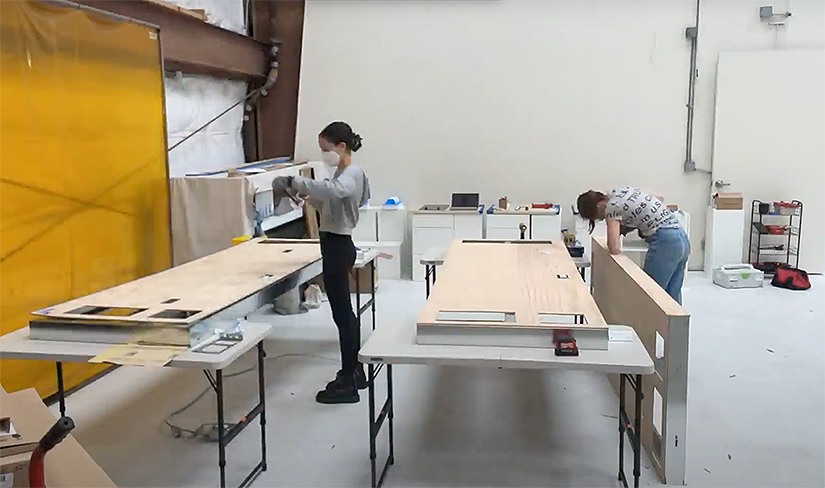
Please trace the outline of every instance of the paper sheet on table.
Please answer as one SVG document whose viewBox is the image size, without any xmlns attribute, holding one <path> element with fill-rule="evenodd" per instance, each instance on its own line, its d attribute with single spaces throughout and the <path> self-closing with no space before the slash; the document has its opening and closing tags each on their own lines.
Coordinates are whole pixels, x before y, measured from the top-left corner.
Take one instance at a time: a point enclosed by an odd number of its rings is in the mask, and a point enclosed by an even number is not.
<svg viewBox="0 0 825 488">
<path fill-rule="evenodd" d="M 181 346 L 161 346 L 130 344 L 114 346 L 88 361 L 91 363 L 108 363 L 120 365 L 139 366 L 150 366 L 161 367 L 166 365 L 177 355 L 187 350 L 187 347 Z"/>
</svg>

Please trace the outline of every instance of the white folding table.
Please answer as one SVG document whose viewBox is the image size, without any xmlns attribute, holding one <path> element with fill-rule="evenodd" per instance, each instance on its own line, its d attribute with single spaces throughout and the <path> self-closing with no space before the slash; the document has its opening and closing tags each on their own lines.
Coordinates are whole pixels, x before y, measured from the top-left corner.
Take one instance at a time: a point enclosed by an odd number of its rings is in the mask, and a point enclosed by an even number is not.
<svg viewBox="0 0 825 488">
<path fill-rule="evenodd" d="M 217 397 L 217 425 L 225 426 L 224 414 L 223 370 L 253 347 L 257 348 L 258 389 L 259 401 L 253 409 L 230 427 L 218 429 L 218 460 L 221 487 L 226 487 L 226 446 L 259 415 L 261 430 L 261 459 L 240 484 L 240 488 L 247 486 L 263 471 L 267 469 L 266 457 L 265 378 L 264 362 L 265 354 L 263 342 L 273 325 L 248 322 L 242 321 L 243 339 L 219 354 L 195 352 L 191 348 L 173 358 L 165 367 L 203 370 Z M 65 417 L 66 407 L 62 363 L 85 363 L 113 346 L 115 344 L 43 340 L 31 340 L 29 327 L 25 327 L 0 337 L 0 354 L 4 358 L 52 361 L 56 363 L 60 415 Z M 205 320 L 223 320 L 244 317 L 271 301 L 276 296 L 310 280 L 322 273 L 321 260 L 317 259 L 305 267 L 288 275 Z M 367 269 L 370 273 L 370 299 L 362 306 L 360 302 L 360 289 L 356 289 L 357 315 L 360 327 L 362 313 L 368 309 L 373 311 L 372 326 L 375 329 L 375 268 L 376 250 L 359 254 L 354 265 L 353 273 L 358 284 L 361 271 Z"/>
<path fill-rule="evenodd" d="M 265 398 L 265 387 L 263 362 L 265 356 L 263 341 L 273 326 L 267 324 L 243 323 L 243 340 L 218 354 L 194 352 L 190 349 L 173 358 L 165 367 L 203 370 L 216 393 L 217 401 L 217 422 L 219 426 L 224 426 L 224 414 L 223 370 L 231 364 L 239 357 L 254 347 L 257 349 L 259 401 L 257 405 L 229 429 L 218 428 L 219 464 L 221 487 L 225 486 L 226 447 L 237 435 L 257 417 L 260 416 L 261 436 L 261 459 L 239 486 L 246 486 L 262 471 L 266 471 Z M 65 396 L 62 373 L 62 362 L 84 363 L 112 347 L 112 344 L 31 340 L 29 328 L 26 327 L 0 337 L 0 353 L 4 358 L 53 361 L 57 364 L 58 390 L 61 417 L 66 415 Z"/>
<path fill-rule="evenodd" d="M 571 369 L 620 374 L 622 378 L 619 411 L 619 480 L 628 485 L 624 472 L 624 435 L 628 433 L 634 448 L 634 480 L 637 487 L 641 471 L 640 466 L 641 386 L 642 376 L 652 374 L 655 365 L 634 330 L 626 326 L 610 326 L 608 350 L 580 350 L 579 356 L 556 356 L 553 348 L 534 348 L 422 345 L 416 343 L 416 323 L 387 324 L 377 328 L 359 353 L 360 360 L 368 366 L 369 390 L 371 479 L 373 488 L 381 486 L 390 465 L 394 464 L 394 417 L 392 371 L 393 365 L 406 364 L 523 369 Z M 376 439 L 385 419 L 389 423 L 389 455 L 380 473 L 377 472 L 376 455 Z M 375 376 L 385 364 L 387 371 L 387 398 L 376 419 L 375 415 Z M 626 413 L 624 389 L 625 381 L 629 381 L 635 388 L 636 417 L 632 425 Z"/>
</svg>

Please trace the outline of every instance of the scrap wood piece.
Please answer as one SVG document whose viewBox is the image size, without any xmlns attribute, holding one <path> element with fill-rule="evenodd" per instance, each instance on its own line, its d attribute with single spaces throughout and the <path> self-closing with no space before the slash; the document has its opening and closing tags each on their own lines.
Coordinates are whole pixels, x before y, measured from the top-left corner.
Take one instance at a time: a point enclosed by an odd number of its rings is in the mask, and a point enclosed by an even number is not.
<svg viewBox="0 0 825 488">
<path fill-rule="evenodd" d="M 168 346 L 133 344 L 125 344 L 121 345 L 117 345 L 90 359 L 88 362 L 93 363 L 107 363 L 119 365 L 136 366 L 148 366 L 161 367 L 166 365 L 176 356 L 187 350 L 187 346 Z"/>
<path fill-rule="evenodd" d="M 320 234 L 319 231 L 319 224 L 317 211 L 313 206 L 305 202 L 303 210 L 308 237 L 311 239 L 319 239 Z M 300 175 L 309 178 L 314 178 L 314 172 L 312 168 L 305 168 L 300 170 Z"/>
</svg>

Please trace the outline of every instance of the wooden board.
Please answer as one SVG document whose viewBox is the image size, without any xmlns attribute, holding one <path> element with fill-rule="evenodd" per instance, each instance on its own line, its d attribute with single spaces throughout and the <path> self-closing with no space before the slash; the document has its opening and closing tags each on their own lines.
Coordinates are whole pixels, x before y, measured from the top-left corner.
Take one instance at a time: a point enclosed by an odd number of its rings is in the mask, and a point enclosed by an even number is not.
<svg viewBox="0 0 825 488">
<path fill-rule="evenodd" d="M 319 230 L 318 212 L 312 205 L 305 201 L 303 208 L 304 217 L 305 221 L 307 234 L 310 239 L 318 239 L 320 235 Z M 314 171 L 311 167 L 300 170 L 300 175 L 309 178 L 314 178 Z"/>
<path fill-rule="evenodd" d="M 161 324 L 188 326 L 214 314 L 250 296 L 321 259 L 318 241 L 258 238 L 205 257 L 159 273 L 96 293 L 33 312 L 32 315 L 54 319 L 130 323 Z M 136 313 L 125 315 L 116 313 L 128 313 L 124 309 L 138 309 Z M 85 313 L 81 311 L 84 307 L 90 307 Z M 107 310 L 90 310 L 94 308 Z"/>
<path fill-rule="evenodd" d="M 608 323 L 632 326 L 655 363 L 655 373 L 643 379 L 642 428 L 642 443 L 663 483 L 674 484 L 685 484 L 685 473 L 689 314 L 626 255 L 610 255 L 604 237 L 592 240 L 592 276 L 593 297 Z M 631 419 L 635 414 L 632 388 L 627 388 L 626 405 Z M 610 379 L 618 394 L 618 376 L 614 375 Z"/>
<path fill-rule="evenodd" d="M 574 335 L 585 330 L 594 331 L 604 335 L 603 348 L 607 343 L 607 325 L 589 293 L 565 247 L 560 241 L 551 243 L 536 241 L 465 241 L 453 242 L 437 275 L 437 281 L 418 319 L 419 343 L 423 333 L 438 333 L 439 329 L 477 329 L 467 333 L 476 334 L 497 331 L 507 334 L 511 332 L 530 335 L 530 331 L 549 331 L 560 328 L 573 330 Z M 507 321 L 489 320 L 489 312 L 504 314 Z M 583 323 L 573 323 L 574 317 L 584 317 Z M 552 345 L 552 334 L 546 334 L 549 338 Z M 463 313 L 464 319 L 455 317 Z"/>
</svg>

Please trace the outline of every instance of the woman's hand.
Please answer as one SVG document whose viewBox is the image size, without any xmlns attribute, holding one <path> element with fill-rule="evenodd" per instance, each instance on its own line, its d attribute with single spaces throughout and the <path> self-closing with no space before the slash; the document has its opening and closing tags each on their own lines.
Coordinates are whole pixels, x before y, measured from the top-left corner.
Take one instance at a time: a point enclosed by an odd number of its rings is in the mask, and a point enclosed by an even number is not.
<svg viewBox="0 0 825 488">
<path fill-rule="evenodd" d="M 606 222 L 607 230 L 607 240 L 609 252 L 614 255 L 621 254 L 621 232 L 622 228 L 621 221 L 617 220 L 609 220 Z"/>
</svg>

